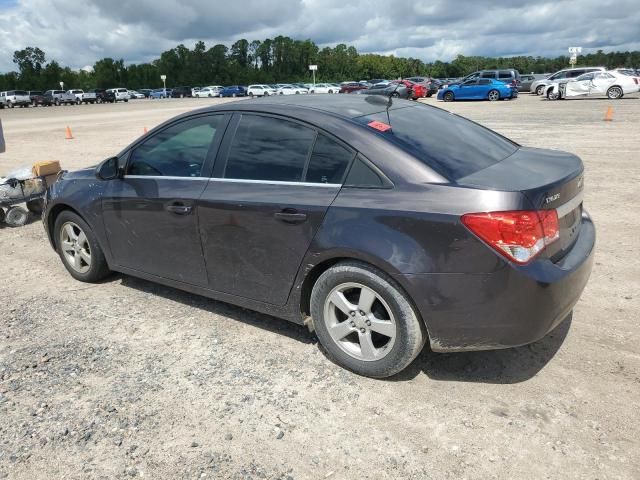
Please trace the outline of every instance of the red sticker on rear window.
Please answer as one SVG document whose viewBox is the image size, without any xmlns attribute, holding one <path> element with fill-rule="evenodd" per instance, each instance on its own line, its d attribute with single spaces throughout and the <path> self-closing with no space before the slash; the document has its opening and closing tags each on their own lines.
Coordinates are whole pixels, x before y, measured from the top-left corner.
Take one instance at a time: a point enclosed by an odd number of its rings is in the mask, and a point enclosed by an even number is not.
<svg viewBox="0 0 640 480">
<path fill-rule="evenodd" d="M 378 121 L 372 121 L 367 124 L 372 128 L 373 128 L 382 132 L 386 132 L 392 128 L 391 126 L 385 123 Z"/>
</svg>

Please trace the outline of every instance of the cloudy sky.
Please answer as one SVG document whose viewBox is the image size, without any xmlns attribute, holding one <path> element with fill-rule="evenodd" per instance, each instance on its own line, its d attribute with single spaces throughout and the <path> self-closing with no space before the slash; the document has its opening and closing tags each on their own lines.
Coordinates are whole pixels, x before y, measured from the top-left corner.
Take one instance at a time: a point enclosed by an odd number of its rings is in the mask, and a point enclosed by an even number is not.
<svg viewBox="0 0 640 480">
<path fill-rule="evenodd" d="M 503 56 L 525 54 L 551 56 L 566 54 L 568 46 L 583 46 L 585 51 L 640 50 L 640 3 L 636 0 L 565 0 L 552 2 L 523 0 L 238 0 L 0 0 L 0 71 L 13 70 L 12 51 L 28 46 L 40 46 L 47 56 L 73 68 L 80 68 L 104 57 L 124 58 L 127 63 L 153 60 L 163 51 L 182 43 L 192 47 L 196 40 L 204 40 L 209 47 L 216 43 L 230 44 L 240 38 L 260 40 L 280 34 L 302 39 L 310 38 L 320 45 L 353 44 L 362 52 L 392 53 L 396 55 L 417 57 L 427 61 L 453 59 L 457 54 Z"/>
</svg>

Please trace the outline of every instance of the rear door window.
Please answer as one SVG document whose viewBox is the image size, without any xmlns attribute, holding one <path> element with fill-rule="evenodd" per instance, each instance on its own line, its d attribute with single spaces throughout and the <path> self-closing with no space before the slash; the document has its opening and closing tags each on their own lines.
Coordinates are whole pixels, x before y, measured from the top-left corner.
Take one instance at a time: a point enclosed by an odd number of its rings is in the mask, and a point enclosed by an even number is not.
<svg viewBox="0 0 640 480">
<path fill-rule="evenodd" d="M 247 114 L 243 114 L 236 130 L 229 152 L 224 174 L 224 178 L 253 180 L 298 182 L 302 181 L 304 172 L 316 135 L 315 130 L 287 120 L 271 117 Z"/>
<path fill-rule="evenodd" d="M 498 77 L 500 79 L 510 79 L 514 77 L 510 71 L 500 71 Z"/>
<path fill-rule="evenodd" d="M 493 79 L 496 77 L 496 73 L 494 72 L 482 72 L 480 76 L 482 78 L 488 78 Z"/>
<path fill-rule="evenodd" d="M 504 159 L 514 153 L 519 148 L 517 144 L 484 127 L 471 121 L 437 108 L 424 105 L 417 105 L 408 107 L 393 109 L 389 111 L 392 128 L 383 133 L 375 132 L 381 135 L 450 180 L 454 181 L 486 168 Z M 358 117 L 357 121 L 365 125 L 373 121 L 388 123 L 386 111 Z"/>
</svg>

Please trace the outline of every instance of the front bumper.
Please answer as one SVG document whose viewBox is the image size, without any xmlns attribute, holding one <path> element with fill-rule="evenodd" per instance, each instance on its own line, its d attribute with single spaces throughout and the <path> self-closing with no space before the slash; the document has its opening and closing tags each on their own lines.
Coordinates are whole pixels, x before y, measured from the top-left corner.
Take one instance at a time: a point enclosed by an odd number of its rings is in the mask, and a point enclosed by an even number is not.
<svg viewBox="0 0 640 480">
<path fill-rule="evenodd" d="M 518 346 L 534 342 L 544 337 L 568 316 L 579 299 L 590 276 L 594 256 L 595 238 L 595 228 L 586 211 L 583 215 L 580 234 L 570 252 L 556 264 L 547 259 L 536 260 L 525 266 L 507 265 L 496 272 L 484 274 L 413 274 L 399 275 L 399 280 L 414 300 L 427 326 L 432 350 L 437 351 L 462 351 L 498 349 Z"/>
</svg>

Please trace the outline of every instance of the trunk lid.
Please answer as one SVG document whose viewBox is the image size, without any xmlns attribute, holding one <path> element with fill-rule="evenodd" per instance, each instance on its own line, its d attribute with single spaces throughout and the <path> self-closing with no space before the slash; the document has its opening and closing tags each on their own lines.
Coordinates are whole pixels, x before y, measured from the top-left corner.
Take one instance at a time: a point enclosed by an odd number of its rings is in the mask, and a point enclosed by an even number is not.
<svg viewBox="0 0 640 480">
<path fill-rule="evenodd" d="M 578 236 L 581 223 L 584 167 L 579 157 L 565 152 L 524 147 L 521 147 L 509 157 L 486 168 L 458 180 L 457 184 L 488 189 L 506 191 L 519 191 L 526 197 L 533 210 L 556 209 L 559 216 L 560 238 L 547 247 L 543 255 L 556 261 L 563 257 L 573 244 Z"/>
</svg>

